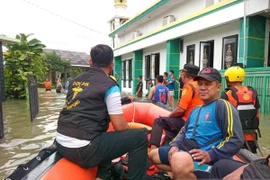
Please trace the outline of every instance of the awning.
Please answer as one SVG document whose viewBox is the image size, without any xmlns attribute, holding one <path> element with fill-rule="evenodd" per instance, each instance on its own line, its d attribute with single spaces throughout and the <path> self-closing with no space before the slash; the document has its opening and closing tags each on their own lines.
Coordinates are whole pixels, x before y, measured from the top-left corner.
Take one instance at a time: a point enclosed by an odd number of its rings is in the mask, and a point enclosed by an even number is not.
<svg viewBox="0 0 270 180">
<path fill-rule="evenodd" d="M 1 40 L 3 45 L 6 44 L 14 43 L 18 43 L 21 42 L 17 39 L 10 38 L 6 36 L 2 35 L 0 35 L 0 42 Z"/>
</svg>

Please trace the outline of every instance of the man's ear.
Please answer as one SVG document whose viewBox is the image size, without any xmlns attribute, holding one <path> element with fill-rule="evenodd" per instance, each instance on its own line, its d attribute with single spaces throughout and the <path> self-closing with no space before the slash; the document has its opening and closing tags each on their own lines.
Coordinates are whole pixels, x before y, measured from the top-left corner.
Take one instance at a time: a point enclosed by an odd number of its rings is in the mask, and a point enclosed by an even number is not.
<svg viewBox="0 0 270 180">
<path fill-rule="evenodd" d="M 222 88 L 222 84 L 220 83 L 218 83 L 218 90 L 219 92 Z"/>
<path fill-rule="evenodd" d="M 114 61 L 112 61 L 110 65 L 111 70 L 115 69 L 114 68 Z"/>
<path fill-rule="evenodd" d="M 93 65 L 92 60 L 90 57 L 89 62 L 90 67 L 94 66 Z"/>
</svg>

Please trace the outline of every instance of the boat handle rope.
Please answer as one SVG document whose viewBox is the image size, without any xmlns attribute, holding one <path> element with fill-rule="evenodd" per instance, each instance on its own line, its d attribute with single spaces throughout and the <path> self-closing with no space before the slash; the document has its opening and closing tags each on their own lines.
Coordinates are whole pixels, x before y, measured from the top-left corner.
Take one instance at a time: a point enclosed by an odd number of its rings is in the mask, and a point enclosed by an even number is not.
<svg viewBox="0 0 270 180">
<path fill-rule="evenodd" d="M 133 116 L 131 122 L 134 123 L 135 121 L 134 122 L 135 114 L 135 105 L 133 101 L 131 101 L 131 102 L 133 106 Z"/>
</svg>

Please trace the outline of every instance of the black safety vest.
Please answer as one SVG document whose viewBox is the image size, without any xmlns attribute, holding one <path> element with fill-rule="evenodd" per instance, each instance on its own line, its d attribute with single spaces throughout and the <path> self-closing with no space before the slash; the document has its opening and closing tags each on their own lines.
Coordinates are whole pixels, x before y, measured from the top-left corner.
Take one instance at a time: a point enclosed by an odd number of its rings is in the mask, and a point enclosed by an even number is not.
<svg viewBox="0 0 270 180">
<path fill-rule="evenodd" d="M 65 106 L 61 112 L 59 117 L 58 124 L 57 132 L 67 136 L 85 140 L 91 140 L 103 132 L 106 132 L 109 126 L 110 119 L 107 110 L 106 104 L 104 100 L 106 91 L 111 87 L 118 84 L 105 74 L 101 68 L 91 67 L 89 71 L 81 74 L 72 80 L 68 88 L 68 93 L 66 98 L 66 102 Z"/>
</svg>

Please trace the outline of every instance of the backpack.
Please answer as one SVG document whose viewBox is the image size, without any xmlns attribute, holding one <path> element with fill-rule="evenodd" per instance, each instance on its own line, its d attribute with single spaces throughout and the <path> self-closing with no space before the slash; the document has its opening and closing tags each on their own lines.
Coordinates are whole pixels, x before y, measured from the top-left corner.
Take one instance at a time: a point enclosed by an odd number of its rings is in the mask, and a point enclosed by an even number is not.
<svg viewBox="0 0 270 180">
<path fill-rule="evenodd" d="M 266 159 L 260 159 L 252 161 L 251 162 L 244 170 L 242 175 L 242 179 L 244 180 L 253 179 L 260 179 L 265 180 L 270 179 L 270 167 L 268 165 L 268 158 L 270 158 L 270 154 Z"/>
</svg>

